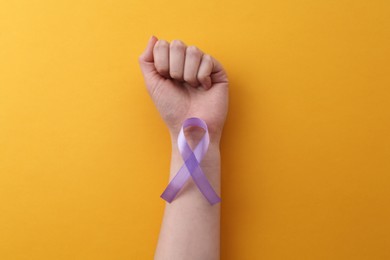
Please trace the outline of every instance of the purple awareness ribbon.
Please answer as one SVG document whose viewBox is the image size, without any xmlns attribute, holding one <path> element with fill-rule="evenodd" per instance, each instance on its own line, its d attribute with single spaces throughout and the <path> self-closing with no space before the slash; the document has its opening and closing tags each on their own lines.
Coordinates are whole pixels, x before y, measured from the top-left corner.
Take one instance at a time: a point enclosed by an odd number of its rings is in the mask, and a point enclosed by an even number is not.
<svg viewBox="0 0 390 260">
<path fill-rule="evenodd" d="M 177 195 L 189 178 L 191 176 L 198 188 L 211 205 L 221 202 L 221 198 L 216 193 L 207 179 L 200 166 L 200 163 L 207 151 L 210 141 L 207 125 L 202 119 L 193 117 L 194 118 L 189 118 L 184 121 L 178 137 L 178 145 L 179 151 L 183 159 L 184 163 L 175 176 L 168 185 L 160 197 L 170 203 L 174 200 Z M 184 129 L 192 126 L 199 127 L 206 131 L 204 135 L 193 151 L 187 142 L 184 133 Z"/>
</svg>

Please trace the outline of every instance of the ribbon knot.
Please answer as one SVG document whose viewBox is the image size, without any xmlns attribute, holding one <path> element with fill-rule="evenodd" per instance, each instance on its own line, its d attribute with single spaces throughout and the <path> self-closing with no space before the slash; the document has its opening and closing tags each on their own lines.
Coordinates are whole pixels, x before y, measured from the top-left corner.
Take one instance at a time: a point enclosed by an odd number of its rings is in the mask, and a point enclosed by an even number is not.
<svg viewBox="0 0 390 260">
<path fill-rule="evenodd" d="M 163 192 L 161 196 L 163 199 L 170 203 L 174 200 L 178 193 L 190 177 L 191 176 L 196 185 L 201 192 L 211 205 L 213 205 L 221 201 L 221 199 L 216 193 L 207 179 L 200 166 L 200 164 L 208 149 L 210 141 L 207 125 L 202 119 L 193 117 L 194 118 L 189 118 L 184 121 L 178 137 L 178 148 L 184 162 L 182 166 Z M 197 145 L 193 151 L 188 143 L 184 134 L 184 129 L 192 126 L 199 127 L 206 131 L 205 133 Z"/>
</svg>

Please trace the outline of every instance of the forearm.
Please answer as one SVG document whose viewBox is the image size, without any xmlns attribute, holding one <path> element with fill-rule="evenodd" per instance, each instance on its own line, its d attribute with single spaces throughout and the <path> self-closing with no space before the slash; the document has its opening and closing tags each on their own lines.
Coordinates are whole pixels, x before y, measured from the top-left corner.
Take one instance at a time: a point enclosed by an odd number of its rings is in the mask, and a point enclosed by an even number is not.
<svg viewBox="0 0 390 260">
<path fill-rule="evenodd" d="M 164 216 L 157 248 L 155 256 L 155 260 L 166 259 L 172 260 L 191 259 L 213 260 L 219 259 L 220 243 L 220 204 L 211 206 L 190 178 L 189 180 L 171 204 L 166 204 Z M 201 163 L 202 170 L 217 193 L 220 194 L 220 159 L 219 140 L 214 139 L 211 142 L 208 150 Z M 183 164 L 183 161 L 177 147 L 175 138 L 173 138 L 172 145 L 170 180 L 175 176 L 177 172 Z"/>
</svg>

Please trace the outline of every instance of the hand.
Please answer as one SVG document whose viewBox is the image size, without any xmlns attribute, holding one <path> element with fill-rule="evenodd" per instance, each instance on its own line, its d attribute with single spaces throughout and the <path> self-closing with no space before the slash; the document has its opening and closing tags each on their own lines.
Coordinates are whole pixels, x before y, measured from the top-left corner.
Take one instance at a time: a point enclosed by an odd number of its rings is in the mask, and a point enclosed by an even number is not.
<svg viewBox="0 0 390 260">
<path fill-rule="evenodd" d="M 228 103 L 228 81 L 226 73 L 218 61 L 209 55 L 205 54 L 200 50 L 194 46 L 187 47 L 184 43 L 178 40 L 174 40 L 170 44 L 164 40 L 159 40 L 153 36 L 149 41 L 145 50 L 139 58 L 140 65 L 148 91 L 163 119 L 171 132 L 171 136 L 176 137 L 180 130 L 182 124 L 185 119 L 191 117 L 198 117 L 202 119 L 207 123 L 212 142 L 219 141 L 227 113 Z"/>
</svg>

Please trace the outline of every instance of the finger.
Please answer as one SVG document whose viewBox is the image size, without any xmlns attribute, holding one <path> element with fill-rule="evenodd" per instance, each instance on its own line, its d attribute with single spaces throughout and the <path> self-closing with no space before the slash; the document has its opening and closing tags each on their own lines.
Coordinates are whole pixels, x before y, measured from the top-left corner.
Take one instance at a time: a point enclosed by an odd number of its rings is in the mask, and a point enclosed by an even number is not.
<svg viewBox="0 0 390 260">
<path fill-rule="evenodd" d="M 167 78 L 169 78 L 169 44 L 167 41 L 163 40 L 158 40 L 154 47 L 153 51 L 154 61 L 154 65 L 158 73 L 163 76 Z"/>
<path fill-rule="evenodd" d="M 144 75 L 150 72 L 155 71 L 156 71 L 154 64 L 153 53 L 153 49 L 155 45 L 158 40 L 155 36 L 152 36 L 149 40 L 146 48 L 143 53 L 139 56 L 139 63 L 142 71 Z"/>
<path fill-rule="evenodd" d="M 170 45 L 169 58 L 169 70 L 170 76 L 174 79 L 182 81 L 183 80 L 184 66 L 185 59 L 186 45 L 182 42 L 178 40 L 173 40 Z"/>
<path fill-rule="evenodd" d="M 184 74 L 183 76 L 185 81 L 189 83 L 190 85 L 194 87 L 199 86 L 199 81 L 198 83 L 197 76 L 198 70 L 203 54 L 198 48 L 194 46 L 191 46 L 186 49 L 186 53 L 184 69 Z"/>
<path fill-rule="evenodd" d="M 197 76 L 197 78 L 199 82 L 206 90 L 210 88 L 211 88 L 212 84 L 211 75 L 213 68 L 213 63 L 212 59 L 210 55 L 204 54 L 206 55 L 203 55 L 199 68 Z"/>
</svg>

